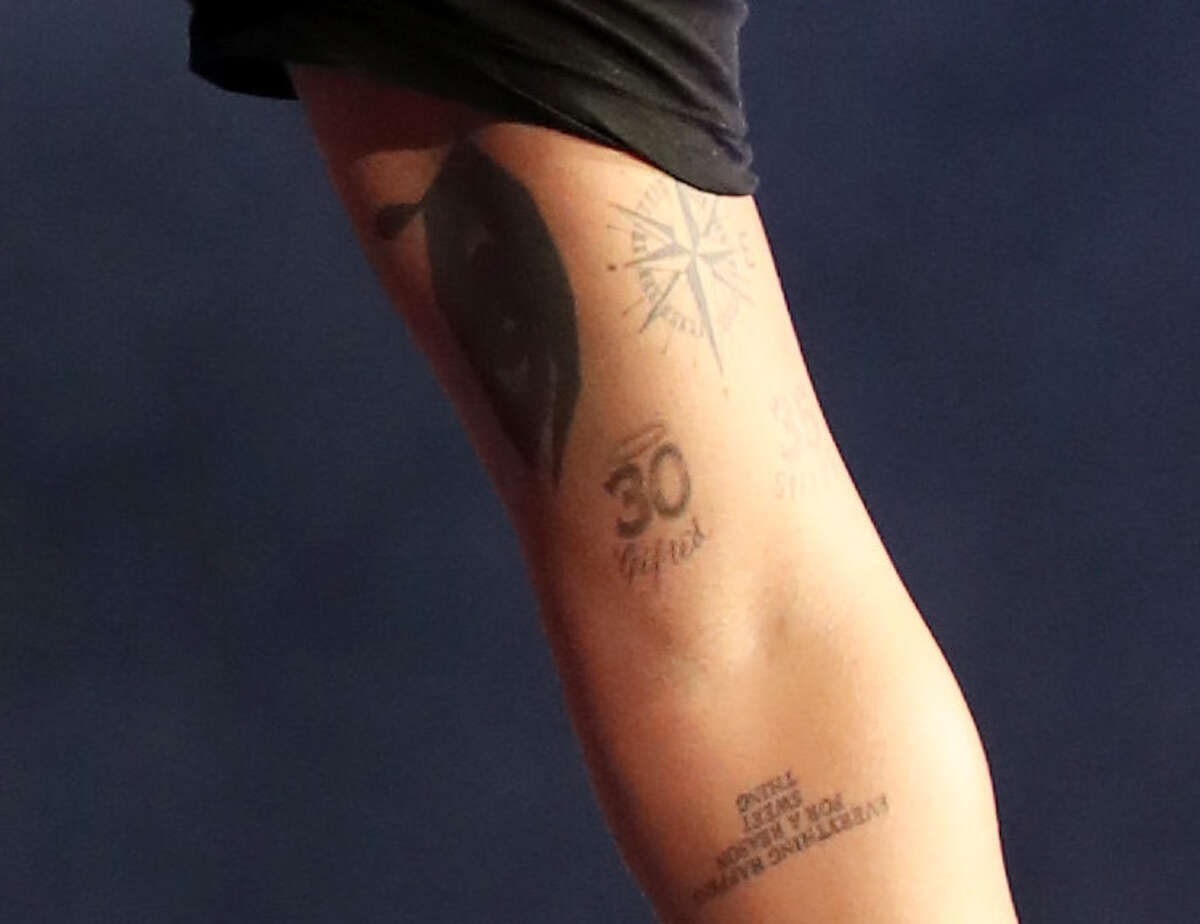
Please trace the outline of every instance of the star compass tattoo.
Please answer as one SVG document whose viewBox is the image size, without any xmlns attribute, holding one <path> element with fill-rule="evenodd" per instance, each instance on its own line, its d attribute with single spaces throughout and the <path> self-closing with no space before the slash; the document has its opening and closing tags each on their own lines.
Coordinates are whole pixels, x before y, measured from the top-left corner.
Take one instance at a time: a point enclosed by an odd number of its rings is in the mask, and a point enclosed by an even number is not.
<svg viewBox="0 0 1200 924">
<path fill-rule="evenodd" d="M 609 271 L 629 270 L 635 274 L 641 295 L 623 313 L 640 317 L 639 334 L 653 329 L 663 331 L 663 352 L 669 349 L 676 335 L 706 344 L 720 371 L 724 371 L 719 340 L 731 327 L 748 295 L 746 235 L 732 232 L 724 222 L 722 197 L 693 189 L 680 182 L 661 176 L 648 188 L 632 208 L 613 203 L 615 217 L 608 227 L 624 236 L 627 253 L 622 262 L 609 263 Z"/>
</svg>

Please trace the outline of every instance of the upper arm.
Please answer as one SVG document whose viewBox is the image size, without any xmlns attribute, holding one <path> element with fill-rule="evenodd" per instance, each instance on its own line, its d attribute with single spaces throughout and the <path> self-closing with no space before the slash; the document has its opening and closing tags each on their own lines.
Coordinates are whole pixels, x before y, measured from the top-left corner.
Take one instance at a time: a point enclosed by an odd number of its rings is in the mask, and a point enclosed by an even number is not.
<svg viewBox="0 0 1200 924">
<path fill-rule="evenodd" d="M 454 403 L 515 521 L 546 610 L 547 626 L 594 779 L 631 864 L 659 907 L 677 920 L 776 921 L 795 911 L 835 920 L 854 907 L 865 921 L 1010 921 L 983 755 L 955 684 L 892 567 L 836 451 L 810 385 L 753 199 L 716 196 L 690 187 L 632 157 L 542 128 L 496 122 L 465 107 L 335 72 L 296 68 L 294 81 L 365 249 Z M 748 831 L 738 796 L 789 767 L 812 804 L 878 805 L 868 832 L 848 823 L 829 850 L 793 863 L 753 887 L 709 888 L 728 874 L 719 858 Z M 797 813 L 793 838 L 818 824 Z"/>
<path fill-rule="evenodd" d="M 294 78 L 338 187 L 373 263 L 456 404 L 523 530 L 560 512 L 573 522 L 585 497 L 606 511 L 629 492 L 609 486 L 621 444 L 636 431 L 664 423 L 673 443 L 690 443 L 697 493 L 728 495 L 731 506 L 765 526 L 816 483 L 853 495 L 812 393 L 754 203 L 750 197 L 722 197 L 689 187 L 636 158 L 544 128 L 496 123 L 466 107 L 332 71 L 296 67 Z"/>
</svg>

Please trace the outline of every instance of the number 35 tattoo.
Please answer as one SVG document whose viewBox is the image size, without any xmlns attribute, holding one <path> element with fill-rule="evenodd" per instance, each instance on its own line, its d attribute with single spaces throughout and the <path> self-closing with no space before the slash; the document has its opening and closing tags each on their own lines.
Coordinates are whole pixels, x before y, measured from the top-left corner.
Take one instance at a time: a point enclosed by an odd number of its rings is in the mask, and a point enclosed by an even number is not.
<svg viewBox="0 0 1200 924">
<path fill-rule="evenodd" d="M 691 480 L 682 452 L 676 444 L 667 441 L 667 427 L 662 421 L 655 421 L 621 442 L 610 458 L 613 471 L 604 485 L 605 491 L 622 502 L 623 509 L 616 521 L 616 534 L 623 539 L 633 539 L 643 534 L 658 516 L 669 521 L 677 519 L 687 511 L 691 496 Z"/>
</svg>

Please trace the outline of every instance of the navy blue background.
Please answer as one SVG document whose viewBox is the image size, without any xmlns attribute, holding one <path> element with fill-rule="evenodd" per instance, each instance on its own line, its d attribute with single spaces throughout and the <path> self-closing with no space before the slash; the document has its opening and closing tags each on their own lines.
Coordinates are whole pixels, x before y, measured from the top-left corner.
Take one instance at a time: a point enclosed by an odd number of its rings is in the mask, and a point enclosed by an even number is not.
<svg viewBox="0 0 1200 924">
<path fill-rule="evenodd" d="M 374 283 L 328 186 L 297 105 L 228 96 L 185 73 L 184 3 L 52 1 L 5 5 L 0 46 L 0 921 L 650 922 L 651 913 L 617 860 L 589 794 L 510 530 L 437 387 Z M 746 83 L 763 182 L 760 199 L 822 401 L 868 505 L 968 696 L 991 756 L 1013 888 L 1025 923 L 1200 921 L 1197 818 L 1200 490 L 1198 217 L 1200 213 L 1200 14 L 1192 2 L 849 1 L 799 6 L 762 0 L 745 35 Z"/>
</svg>

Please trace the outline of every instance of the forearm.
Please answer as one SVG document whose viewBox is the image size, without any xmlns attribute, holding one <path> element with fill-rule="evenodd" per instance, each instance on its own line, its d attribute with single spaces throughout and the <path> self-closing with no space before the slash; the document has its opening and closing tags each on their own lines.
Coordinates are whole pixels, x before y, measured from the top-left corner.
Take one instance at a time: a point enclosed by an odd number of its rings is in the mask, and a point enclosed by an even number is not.
<svg viewBox="0 0 1200 924">
<path fill-rule="evenodd" d="M 837 455 L 812 393 L 752 201 L 700 194 L 630 158 L 540 129 L 475 123 L 471 113 L 304 72 L 296 79 L 365 249 L 453 399 L 521 535 L 572 713 L 600 799 L 630 865 L 666 920 L 737 922 L 809 917 L 833 921 L 1011 921 L 988 778 L 979 741 L 953 679 L 894 571 Z"/>
</svg>

